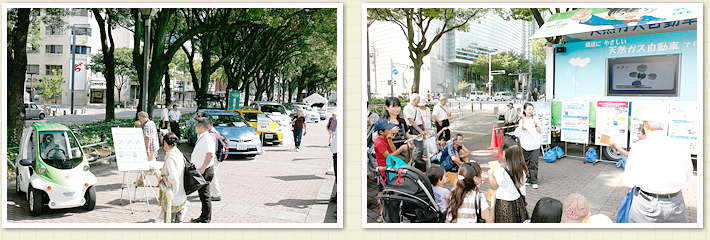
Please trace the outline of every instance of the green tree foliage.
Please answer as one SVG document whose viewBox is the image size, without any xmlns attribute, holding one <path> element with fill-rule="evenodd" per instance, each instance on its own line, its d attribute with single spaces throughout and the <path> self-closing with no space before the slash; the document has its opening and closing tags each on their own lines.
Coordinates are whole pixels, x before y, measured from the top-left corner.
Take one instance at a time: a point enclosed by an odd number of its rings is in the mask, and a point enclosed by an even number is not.
<svg viewBox="0 0 710 240">
<path fill-rule="evenodd" d="M 45 76 L 42 81 L 38 83 L 37 89 L 39 90 L 39 94 L 45 99 L 54 99 L 55 104 L 57 102 L 55 96 L 60 95 L 63 91 L 63 85 L 65 78 L 61 71 L 54 69 L 51 77 Z"/>
<path fill-rule="evenodd" d="M 528 71 L 529 60 L 523 58 L 523 56 L 512 51 L 509 51 L 494 55 L 492 55 L 491 62 L 491 71 L 500 70 L 505 70 L 506 74 L 494 75 L 493 85 L 498 85 L 501 89 L 513 90 L 515 82 L 518 78 L 518 76 L 510 76 L 509 73 L 519 73 Z M 487 82 L 488 76 L 488 69 L 489 65 L 488 55 L 482 55 L 474 61 L 474 62 L 470 67 L 474 73 L 480 75 L 481 83 Z"/>
<path fill-rule="evenodd" d="M 424 57 L 430 53 L 434 44 L 438 42 L 444 34 L 456 30 L 464 31 L 468 30 L 468 22 L 481 17 L 490 11 L 500 11 L 500 9 L 470 8 L 455 9 L 451 8 L 372 8 L 367 10 L 368 16 L 380 21 L 386 21 L 394 23 L 400 28 L 408 42 L 409 57 L 412 61 L 414 66 L 414 76 L 412 88 L 412 93 L 419 93 L 420 74 L 423 63 Z M 425 37 L 430 30 L 435 34 L 430 40 Z"/>
</svg>

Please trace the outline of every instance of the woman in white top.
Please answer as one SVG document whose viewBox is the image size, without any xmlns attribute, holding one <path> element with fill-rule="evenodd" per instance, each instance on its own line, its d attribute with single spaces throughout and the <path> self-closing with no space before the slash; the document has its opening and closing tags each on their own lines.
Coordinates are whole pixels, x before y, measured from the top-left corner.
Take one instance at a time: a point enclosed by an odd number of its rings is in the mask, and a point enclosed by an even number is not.
<svg viewBox="0 0 710 240">
<path fill-rule="evenodd" d="M 159 182 L 160 189 L 159 204 L 161 207 L 161 213 L 159 219 L 164 219 L 169 211 L 170 214 L 170 222 L 177 223 L 181 223 L 185 215 L 189 201 L 187 201 L 183 182 L 185 162 L 182 153 L 176 146 L 179 140 L 177 136 L 173 133 L 166 134 L 162 143 L 162 146 L 165 151 L 165 162 L 161 172 L 163 173 Z M 168 205 L 172 196 L 172 200 L 169 207 Z M 170 208 L 168 212 L 168 207 Z"/>
<path fill-rule="evenodd" d="M 529 170 L 530 176 L 528 180 L 525 184 L 528 185 L 532 184 L 533 189 L 538 189 L 537 179 L 538 175 L 538 160 L 540 153 L 541 140 L 539 136 L 542 129 L 537 122 L 533 119 L 534 107 L 531 103 L 525 103 L 523 114 L 519 115 L 521 119 L 519 125 L 520 126 L 515 133 L 520 140 L 520 144 L 523 150 L 523 154 L 527 167 Z"/>
<path fill-rule="evenodd" d="M 523 223 L 528 217 L 525 201 L 525 189 L 524 182 L 528 175 L 528 170 L 522 159 L 521 148 L 511 139 L 502 144 L 503 156 L 506 160 L 505 166 L 499 168 L 494 172 L 492 168 L 488 172 L 490 186 L 495 192 L 496 199 L 495 202 L 494 214 L 496 223 Z"/>
<path fill-rule="evenodd" d="M 477 163 L 469 162 L 471 163 L 465 163 L 459 168 L 458 177 L 456 184 L 452 190 L 449 200 L 448 212 L 446 222 L 449 223 L 478 223 L 480 219 L 486 223 L 493 223 L 494 218 L 493 211 L 495 204 L 489 206 L 484 194 L 478 192 L 479 187 L 484 181 L 481 168 Z"/>
</svg>

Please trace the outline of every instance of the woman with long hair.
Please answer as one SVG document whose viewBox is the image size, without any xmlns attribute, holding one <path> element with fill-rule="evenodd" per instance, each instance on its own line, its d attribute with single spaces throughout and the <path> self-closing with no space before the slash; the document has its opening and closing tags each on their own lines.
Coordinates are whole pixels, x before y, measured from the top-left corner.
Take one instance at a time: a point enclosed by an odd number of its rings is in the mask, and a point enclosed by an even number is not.
<svg viewBox="0 0 710 240">
<path fill-rule="evenodd" d="M 398 98 L 392 97 L 387 97 L 386 102 L 385 111 L 383 111 L 381 118 L 386 119 L 391 123 L 397 125 L 399 131 L 396 133 L 394 133 L 394 138 L 392 139 L 395 149 L 399 149 L 403 145 L 404 145 L 406 140 L 414 136 L 408 135 L 409 129 L 404 118 L 400 114 L 401 108 L 401 104 Z M 408 164 L 411 160 L 408 151 L 405 151 L 400 154 L 403 160 Z"/>
<path fill-rule="evenodd" d="M 492 223 L 494 219 L 493 211 L 495 204 L 489 206 L 484 194 L 478 192 L 480 186 L 484 181 L 481 168 L 477 163 L 472 162 L 468 163 L 464 163 L 459 169 L 456 182 L 449 199 L 449 204 L 446 222 L 451 223 L 477 223 L 485 221 L 485 223 Z"/>
<path fill-rule="evenodd" d="M 498 168 L 494 173 L 492 169 L 488 170 L 489 182 L 491 189 L 495 190 L 496 197 L 494 213 L 496 223 L 521 223 L 528 219 L 528 215 L 525 206 L 525 187 L 524 183 L 529 173 L 527 167 L 522 159 L 521 148 L 514 144 L 503 151 L 503 156 L 505 160 L 505 166 Z"/>
<path fill-rule="evenodd" d="M 547 197 L 544 197 L 538 201 L 533 211 L 530 221 L 532 223 L 560 223 L 562 218 L 563 204 L 558 200 Z"/>
<path fill-rule="evenodd" d="M 165 162 L 162 169 L 162 174 L 159 183 L 160 189 L 159 204 L 161 207 L 161 213 L 159 219 L 165 219 L 167 214 L 170 213 L 169 222 L 176 223 L 181 223 L 185 215 L 189 201 L 187 201 L 186 194 L 184 188 L 184 172 L 185 164 L 183 155 L 180 150 L 176 147 L 178 143 L 179 139 L 174 133 L 170 132 L 163 137 L 162 147 L 165 152 Z"/>
<path fill-rule="evenodd" d="M 540 148 L 541 144 L 540 137 L 541 128 L 537 122 L 533 119 L 534 107 L 531 103 L 525 103 L 523 114 L 519 115 L 521 119 L 519 124 L 520 126 L 516 133 L 520 140 L 520 144 L 522 148 L 525 162 L 530 174 L 528 180 L 525 184 L 527 185 L 531 184 L 534 189 L 538 188 L 537 180 L 538 174 L 538 160 L 540 153 Z"/>
</svg>

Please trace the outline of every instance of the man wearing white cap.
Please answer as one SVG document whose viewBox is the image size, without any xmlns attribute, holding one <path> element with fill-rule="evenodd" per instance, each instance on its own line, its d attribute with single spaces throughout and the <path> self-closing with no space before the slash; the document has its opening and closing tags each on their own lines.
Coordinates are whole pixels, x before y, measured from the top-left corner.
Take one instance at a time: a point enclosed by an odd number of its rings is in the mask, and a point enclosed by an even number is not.
<svg viewBox="0 0 710 240">
<path fill-rule="evenodd" d="M 629 223 L 682 223 L 686 221 L 685 205 L 683 195 L 681 191 L 685 183 L 693 180 L 693 168 L 688 144 L 676 139 L 668 137 L 666 129 L 669 121 L 669 114 L 666 108 L 655 108 L 645 113 L 643 124 L 647 136 L 645 140 L 639 141 L 629 153 L 624 174 L 624 180 L 627 186 L 637 188 L 634 196 L 629 214 Z"/>
<path fill-rule="evenodd" d="M 504 124 L 506 127 L 517 124 L 519 117 L 517 112 L 514 108 L 513 104 L 512 102 L 507 105 L 509 109 L 507 111 L 505 115 L 505 120 Z M 515 129 L 509 128 L 511 129 L 505 129 L 504 132 L 510 132 L 514 130 Z"/>
<path fill-rule="evenodd" d="M 411 135 L 425 135 L 426 133 L 423 129 L 423 122 L 421 114 L 418 108 L 418 104 L 420 103 L 420 96 L 416 93 L 412 93 L 410 99 L 410 103 L 404 107 L 404 115 L 406 122 L 409 127 Z M 408 160 L 411 161 L 416 160 L 422 158 L 423 154 L 423 141 L 419 140 L 414 140 L 414 148 L 409 156 L 413 156 Z"/>
</svg>

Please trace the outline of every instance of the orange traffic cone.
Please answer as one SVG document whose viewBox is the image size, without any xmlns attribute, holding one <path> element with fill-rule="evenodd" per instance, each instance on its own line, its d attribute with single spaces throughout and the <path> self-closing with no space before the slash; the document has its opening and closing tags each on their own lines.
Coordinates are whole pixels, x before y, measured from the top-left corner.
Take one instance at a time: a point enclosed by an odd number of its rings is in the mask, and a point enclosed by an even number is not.
<svg viewBox="0 0 710 240">
<path fill-rule="evenodd" d="M 498 143 L 498 153 L 492 157 L 499 158 L 503 159 L 501 158 L 503 158 L 501 151 L 501 147 L 500 146 L 502 145 L 503 137 L 504 137 L 501 129 L 501 133 L 499 135 L 500 137 Z"/>
<path fill-rule="evenodd" d="M 497 138 L 498 138 L 495 130 L 495 126 L 493 126 L 492 133 L 491 142 L 491 146 L 486 149 L 493 150 L 499 149 L 499 144 L 498 146 Z"/>
</svg>

